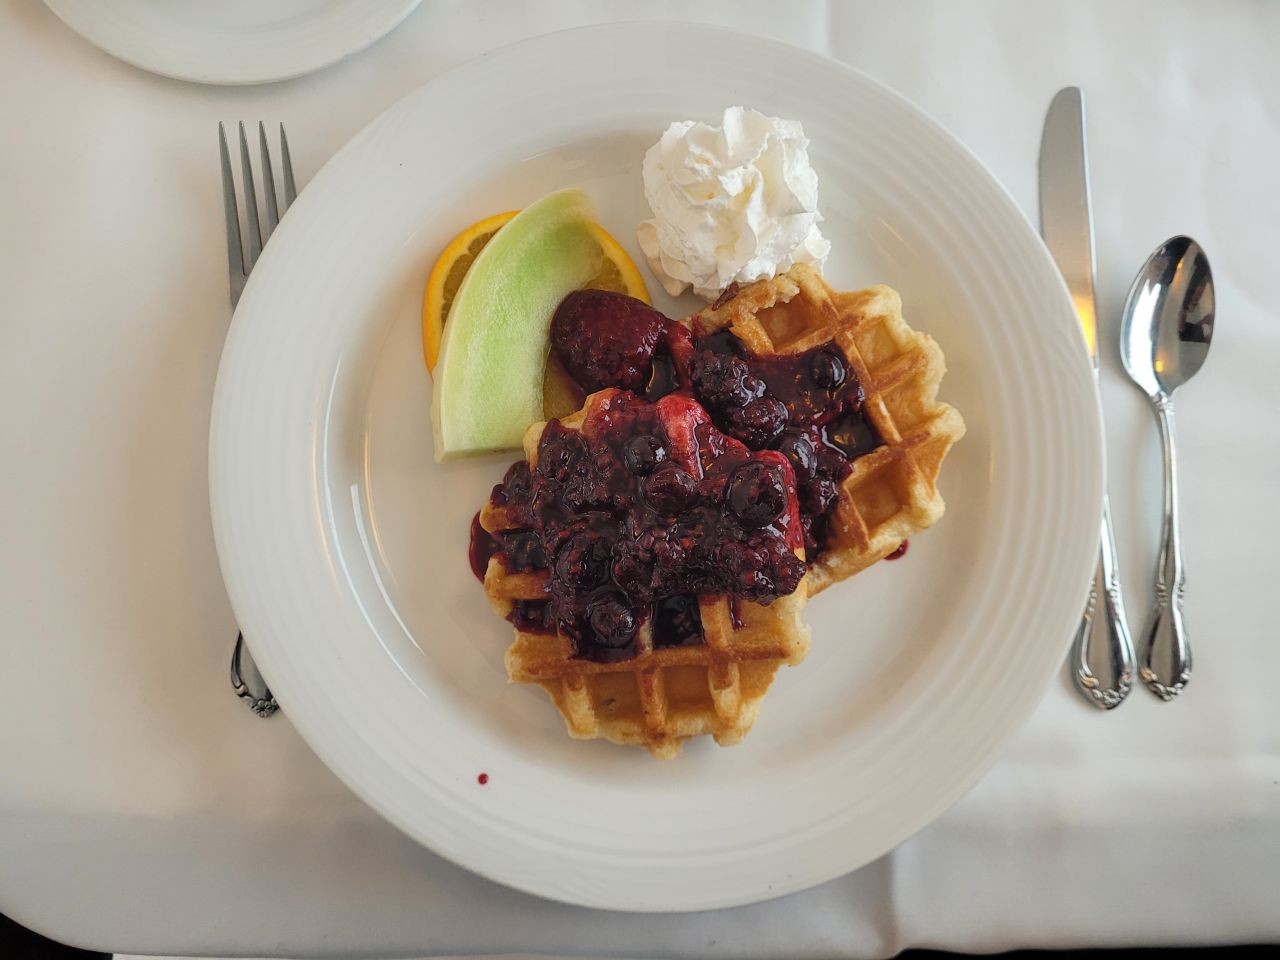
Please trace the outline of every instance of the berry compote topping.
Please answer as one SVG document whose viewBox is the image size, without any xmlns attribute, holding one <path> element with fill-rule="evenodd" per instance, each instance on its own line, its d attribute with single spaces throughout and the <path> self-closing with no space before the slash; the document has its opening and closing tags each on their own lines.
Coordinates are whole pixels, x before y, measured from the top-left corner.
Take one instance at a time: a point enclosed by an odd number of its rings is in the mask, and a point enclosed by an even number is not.
<svg viewBox="0 0 1280 960">
<path fill-rule="evenodd" d="M 517 461 L 510 466 L 500 483 L 493 488 L 490 498 L 490 503 L 496 506 L 509 506 L 523 517 L 528 516 L 527 509 L 529 497 L 532 487 L 532 478 L 530 469 L 526 461 Z"/>
<path fill-rule="evenodd" d="M 839 483 L 850 473 L 852 460 L 880 446 L 880 439 L 864 414 L 864 392 L 844 356 L 833 342 L 796 354 L 753 358 L 741 341 L 728 330 L 695 337 L 690 363 L 692 392 L 702 402 L 719 428 L 753 449 L 775 449 L 791 463 L 796 476 L 807 558 L 811 563 L 824 552 L 829 515 L 836 502 Z"/>
<path fill-rule="evenodd" d="M 550 572 L 547 601 L 517 605 L 511 617 L 522 630 L 558 629 L 574 641 L 577 657 L 604 662 L 631 658 L 640 653 L 638 637 L 640 625 L 652 620 L 655 646 L 679 646 L 703 642 L 697 595 L 729 595 L 765 605 L 796 590 L 805 568 L 795 553 L 802 535 L 792 467 L 777 451 L 754 452 L 718 432 L 703 407 L 682 391 L 652 403 L 630 392 L 610 390 L 592 396 L 581 433 L 552 420 L 544 430 L 527 486 L 514 467 L 495 491 L 510 509 L 526 496 L 531 529 L 501 535 L 503 559 L 510 569 L 522 557 L 544 560 Z"/>
<path fill-rule="evenodd" d="M 488 533 L 481 524 L 478 512 L 471 523 L 469 558 L 472 571 L 482 582 L 490 557 L 500 554 L 506 569 L 515 572 L 526 572 L 543 569 L 548 565 L 538 534 L 531 529 L 533 518 L 529 506 L 533 479 L 527 463 L 520 461 L 511 466 L 500 483 L 494 486 L 490 496 L 490 503 L 495 506 L 506 507 L 511 520 L 522 526 L 493 534 Z"/>
<path fill-rule="evenodd" d="M 499 552 L 501 548 L 498 542 L 485 530 L 481 524 L 479 511 L 471 521 L 470 536 L 469 561 L 472 573 L 483 582 L 490 558 Z"/>
<path fill-rule="evenodd" d="M 512 572 L 531 572 L 546 568 L 547 562 L 539 535 L 532 529 L 517 529 L 491 534 L 483 529 L 478 512 L 472 521 L 469 557 L 472 571 L 482 582 L 491 556 L 501 555 L 506 569 Z"/>
<path fill-rule="evenodd" d="M 829 514 L 837 500 L 839 483 L 850 473 L 852 461 L 881 445 L 880 438 L 864 414 L 864 390 L 835 342 L 797 354 L 755 358 L 731 331 L 692 331 L 639 301 L 620 294 L 584 291 L 567 296 L 552 323 L 552 341 L 559 359 L 570 374 L 588 391 L 610 386 L 644 392 L 651 400 L 684 387 L 704 406 L 718 430 L 755 451 L 776 450 L 790 462 L 796 477 L 806 556 L 811 563 L 826 549 Z M 683 482 L 665 473 L 659 485 Z"/>
</svg>

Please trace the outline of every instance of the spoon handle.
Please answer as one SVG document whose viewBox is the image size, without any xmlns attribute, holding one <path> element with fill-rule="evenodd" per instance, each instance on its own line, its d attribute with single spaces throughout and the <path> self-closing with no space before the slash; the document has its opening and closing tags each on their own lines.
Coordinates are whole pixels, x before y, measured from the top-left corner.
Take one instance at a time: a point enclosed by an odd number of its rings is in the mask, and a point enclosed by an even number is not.
<svg viewBox="0 0 1280 960">
<path fill-rule="evenodd" d="M 1157 397 L 1153 402 L 1162 441 L 1164 471 L 1162 536 L 1154 587 L 1155 603 L 1143 640 L 1140 675 L 1151 691 L 1164 700 L 1170 700 L 1183 690 L 1190 679 L 1192 656 L 1183 621 L 1182 604 L 1185 582 L 1179 530 L 1177 471 L 1173 401 L 1168 395 Z"/>
<path fill-rule="evenodd" d="M 1126 621 L 1120 588 L 1108 499 L 1104 496 L 1099 559 L 1082 618 L 1074 638 L 1070 662 L 1075 686 L 1087 700 L 1100 709 L 1109 710 L 1119 705 L 1130 692 L 1134 676 L 1135 656 Z M 1102 669 L 1095 673 L 1094 665 Z"/>
</svg>

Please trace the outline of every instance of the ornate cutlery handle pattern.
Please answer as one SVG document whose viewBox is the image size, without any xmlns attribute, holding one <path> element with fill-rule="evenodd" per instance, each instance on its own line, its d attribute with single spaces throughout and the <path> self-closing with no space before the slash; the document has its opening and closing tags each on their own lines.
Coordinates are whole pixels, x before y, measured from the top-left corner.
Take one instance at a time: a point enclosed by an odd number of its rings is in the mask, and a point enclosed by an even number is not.
<svg viewBox="0 0 1280 960">
<path fill-rule="evenodd" d="M 1099 559 L 1082 619 L 1074 638 L 1071 656 L 1072 675 L 1078 690 L 1099 709 L 1110 710 L 1122 703 L 1132 689 L 1135 663 L 1134 651 L 1127 624 L 1119 585 L 1114 542 L 1108 500 L 1104 497 Z M 1100 676 L 1094 673 L 1091 663 L 1099 659 L 1098 650 L 1106 651 L 1106 672 Z"/>
<path fill-rule="evenodd" d="M 1191 678 L 1192 654 L 1183 619 L 1182 604 L 1185 587 L 1185 574 L 1180 543 L 1175 435 L 1173 401 L 1167 395 L 1153 401 L 1161 437 L 1164 469 L 1162 535 L 1154 586 L 1154 605 L 1143 639 L 1140 674 L 1149 689 L 1163 700 L 1170 700 L 1182 691 Z"/>
</svg>

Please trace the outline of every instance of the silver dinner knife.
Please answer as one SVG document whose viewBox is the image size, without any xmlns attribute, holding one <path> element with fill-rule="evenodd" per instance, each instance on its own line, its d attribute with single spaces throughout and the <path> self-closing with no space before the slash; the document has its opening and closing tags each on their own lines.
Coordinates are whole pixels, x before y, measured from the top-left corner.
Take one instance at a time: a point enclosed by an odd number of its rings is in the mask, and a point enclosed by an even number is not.
<svg viewBox="0 0 1280 960">
<path fill-rule="evenodd" d="M 1095 263 L 1082 90 L 1070 86 L 1059 91 L 1051 102 L 1043 129 L 1039 161 L 1040 215 L 1042 236 L 1066 282 L 1090 352 L 1096 382 L 1098 378 L 1098 329 L 1094 287 Z M 1104 489 L 1099 559 L 1080 624 L 1074 638 L 1069 663 L 1077 690 L 1092 704 L 1107 711 L 1119 705 L 1130 692 L 1134 679 L 1135 657 L 1123 607 L 1108 500 Z"/>
</svg>

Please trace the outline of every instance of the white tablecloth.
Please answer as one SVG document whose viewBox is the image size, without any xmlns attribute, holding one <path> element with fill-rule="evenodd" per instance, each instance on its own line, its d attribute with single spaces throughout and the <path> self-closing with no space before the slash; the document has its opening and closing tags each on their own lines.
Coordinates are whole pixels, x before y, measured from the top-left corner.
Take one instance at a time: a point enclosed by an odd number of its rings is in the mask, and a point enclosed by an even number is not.
<svg viewBox="0 0 1280 960">
<path fill-rule="evenodd" d="M 262 88 L 208 88 L 157 78 L 110 59 L 70 32 L 35 0 L 5 0 L 0 8 L 0 474 L 0 610 L 4 623 L 0 736 L 0 911 L 63 940 L 114 951 L 286 955 L 533 953 L 672 957 L 887 956 L 911 944 L 959 949 L 1280 940 L 1280 659 L 1271 576 L 1280 530 L 1275 469 L 1280 466 L 1280 326 L 1274 314 L 1275 226 L 1280 220 L 1280 4 L 1168 2 L 950 3 L 428 0 L 395 34 L 348 62 L 307 78 Z M 537 32 L 623 17 L 697 18 L 771 36 L 846 60 L 910 96 L 975 150 L 1034 220 L 1039 126 L 1054 90 L 1077 83 L 1088 92 L 1100 301 L 1106 327 L 1103 385 L 1120 553 L 1135 624 L 1149 597 L 1159 495 L 1155 423 L 1119 368 L 1113 342 L 1118 311 L 1131 276 L 1157 241 L 1187 231 L 1208 248 L 1219 287 L 1217 344 L 1201 376 L 1179 396 L 1190 625 L 1198 657 L 1193 683 L 1178 702 L 1163 705 L 1141 689 L 1113 715 L 1082 705 L 1064 676 L 984 781 L 938 822 L 875 864 L 817 889 L 756 907 L 685 916 L 630 916 L 571 909 L 507 891 L 443 862 L 380 821 L 315 759 L 284 718 L 260 722 L 231 697 L 225 675 L 234 622 L 222 590 L 209 528 L 205 458 L 209 400 L 227 318 L 221 206 L 214 151 L 216 120 L 287 120 L 302 180 L 380 110 L 451 65 Z"/>
</svg>

